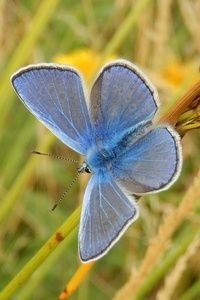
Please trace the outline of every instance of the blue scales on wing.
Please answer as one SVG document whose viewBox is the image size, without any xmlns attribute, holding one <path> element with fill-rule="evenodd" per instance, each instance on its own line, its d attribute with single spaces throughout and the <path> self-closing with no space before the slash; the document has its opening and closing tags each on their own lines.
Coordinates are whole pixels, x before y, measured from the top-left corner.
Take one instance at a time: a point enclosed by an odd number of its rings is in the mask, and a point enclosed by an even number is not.
<svg viewBox="0 0 200 300">
<path fill-rule="evenodd" d="M 87 186 L 84 197 L 79 233 L 79 251 L 80 257 L 83 262 L 99 258 L 107 252 L 117 241 L 125 230 L 138 216 L 138 210 L 133 198 L 129 200 L 114 181 L 106 174 L 101 174 L 99 173 L 92 176 Z"/>
<path fill-rule="evenodd" d="M 93 86 L 91 93 L 91 99 L 90 110 L 92 119 L 96 130 L 96 136 L 104 142 L 108 142 L 111 138 L 114 139 L 121 138 L 126 132 L 137 128 L 139 124 L 144 124 L 148 122 L 151 122 L 158 108 L 157 92 L 142 72 L 138 70 L 136 66 L 123 60 L 119 60 L 104 67 L 97 78 Z"/>
<path fill-rule="evenodd" d="M 158 108 L 157 92 L 145 76 L 133 65 L 124 61 L 117 61 L 104 67 L 93 86 L 91 94 L 91 107 L 90 105 L 91 118 L 94 124 L 97 148 L 104 158 L 108 157 L 109 163 L 107 171 L 111 173 L 115 180 L 127 191 L 133 193 L 144 193 L 164 189 L 174 182 L 179 173 L 181 164 L 180 145 L 179 138 L 172 128 L 165 126 L 158 128 L 154 128 L 152 121 Z"/>
<path fill-rule="evenodd" d="M 21 69 L 11 77 L 12 83 L 16 92 L 20 97 L 25 106 L 50 130 L 65 144 L 81 154 L 85 154 L 91 142 L 92 136 L 92 132 L 90 119 L 86 103 L 80 76 L 74 69 L 52 64 L 40 64 Z"/>
<path fill-rule="evenodd" d="M 129 192 L 132 193 L 138 193 L 155 192 L 169 187 L 174 181 L 180 172 L 181 160 L 179 138 L 178 136 L 171 127 L 157 127 L 139 139 L 130 147 L 125 147 L 123 153 L 118 153 L 118 158 L 116 163 L 112 170 L 112 174 L 117 182 Z"/>
</svg>

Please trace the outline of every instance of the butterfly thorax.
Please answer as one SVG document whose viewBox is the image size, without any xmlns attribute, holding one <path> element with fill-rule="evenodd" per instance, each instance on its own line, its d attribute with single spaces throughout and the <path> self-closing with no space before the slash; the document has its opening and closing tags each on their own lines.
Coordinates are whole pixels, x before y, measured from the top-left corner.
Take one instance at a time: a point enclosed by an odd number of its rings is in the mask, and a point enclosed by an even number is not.
<svg viewBox="0 0 200 300">
<path fill-rule="evenodd" d="M 108 170 L 112 167 L 112 163 L 116 155 L 114 151 L 105 146 L 100 146 L 97 144 L 95 145 L 93 145 L 89 150 L 86 157 L 86 162 L 85 162 L 87 166 L 92 173 L 95 173 L 99 171 L 100 170 Z"/>
<path fill-rule="evenodd" d="M 95 142 L 88 151 L 86 158 L 86 163 L 85 161 L 82 169 L 87 168 L 83 171 L 88 172 L 87 170 L 90 170 L 92 174 L 100 171 L 106 172 L 110 170 L 112 174 L 112 169 L 115 168 L 119 161 L 122 156 L 126 155 L 126 153 L 131 147 L 135 143 L 147 133 L 147 131 L 150 131 L 152 123 L 148 121 L 140 124 L 135 128 L 131 128 L 125 132 L 120 136 L 116 134 L 115 136 L 113 133 L 113 137 L 108 139 L 98 137 Z"/>
</svg>

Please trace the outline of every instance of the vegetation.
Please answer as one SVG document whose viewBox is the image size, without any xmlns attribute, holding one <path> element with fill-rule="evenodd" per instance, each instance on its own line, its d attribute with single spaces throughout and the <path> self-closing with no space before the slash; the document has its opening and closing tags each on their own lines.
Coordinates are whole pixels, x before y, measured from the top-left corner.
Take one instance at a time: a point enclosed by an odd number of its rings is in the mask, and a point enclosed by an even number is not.
<svg viewBox="0 0 200 300">
<path fill-rule="evenodd" d="M 199 111 L 200 88 L 199 75 L 200 29 L 199 19 L 200 11 L 200 1 L 162 0 L 158 1 L 138 0 L 102 0 L 62 1 L 54 0 L 32 1 L 28 0 L 8 1 L 2 0 L 0 6 L 0 145 L 0 193 L 1 197 L 0 216 L 0 299 L 68 299 L 133 299 L 137 300 L 148 299 L 165 300 L 169 299 L 194 300 L 200 298 L 200 262 L 199 258 L 200 244 L 200 207 L 198 202 L 200 198 Z M 68 187 L 76 175 L 76 166 L 70 163 L 45 156 L 37 156 L 30 153 L 33 149 L 83 161 L 72 151 L 55 138 L 27 111 L 14 94 L 9 81 L 10 75 L 20 67 L 30 63 L 47 62 L 56 62 L 70 64 L 79 68 L 85 78 L 88 89 L 99 69 L 105 62 L 114 58 L 125 58 L 140 66 L 159 90 L 161 106 L 160 120 L 174 125 L 182 137 L 184 161 L 181 175 L 177 182 L 167 191 L 142 197 L 139 201 L 140 217 L 106 256 L 94 263 L 81 266 L 77 253 L 77 231 L 83 194 L 88 177 L 84 175 L 75 183 L 55 211 L 51 212 L 52 206 Z"/>
</svg>

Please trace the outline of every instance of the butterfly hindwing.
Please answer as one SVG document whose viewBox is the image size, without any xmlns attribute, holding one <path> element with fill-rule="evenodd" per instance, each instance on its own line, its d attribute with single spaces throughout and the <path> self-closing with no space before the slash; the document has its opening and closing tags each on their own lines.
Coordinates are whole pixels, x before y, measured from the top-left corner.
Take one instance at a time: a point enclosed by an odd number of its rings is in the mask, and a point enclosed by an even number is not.
<svg viewBox="0 0 200 300">
<path fill-rule="evenodd" d="M 70 147 L 81 154 L 85 154 L 91 141 L 90 140 L 92 135 L 91 124 L 86 103 L 81 80 L 79 74 L 74 69 L 53 64 L 41 64 L 37 65 L 29 66 L 20 70 L 12 76 L 11 80 L 15 90 L 27 108 L 49 129 L 63 142 Z"/>
<path fill-rule="evenodd" d="M 79 233 L 79 252 L 81 260 L 85 262 L 96 259 L 104 255 L 116 242 L 125 230 L 138 216 L 138 210 L 134 201 L 129 200 L 115 182 L 111 178 L 106 175 L 94 174 L 91 178 L 87 186 L 84 197 L 83 204 Z"/>
<path fill-rule="evenodd" d="M 181 149 L 178 134 L 169 126 L 167 127 L 157 127 L 142 137 L 130 147 L 127 148 L 121 156 L 119 152 L 119 159 L 115 169 L 113 167 L 112 173 L 114 177 L 128 192 L 135 193 L 139 193 L 154 192 L 165 189 L 171 185 L 179 175 L 182 163 Z"/>
</svg>

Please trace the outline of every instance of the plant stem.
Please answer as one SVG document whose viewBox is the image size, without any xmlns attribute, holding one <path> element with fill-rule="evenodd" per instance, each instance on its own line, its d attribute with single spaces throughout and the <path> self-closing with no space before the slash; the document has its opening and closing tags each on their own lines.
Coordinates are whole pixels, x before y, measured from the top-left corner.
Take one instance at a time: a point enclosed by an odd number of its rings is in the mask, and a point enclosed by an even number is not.
<svg viewBox="0 0 200 300">
<path fill-rule="evenodd" d="M 78 223 L 80 215 L 81 207 L 78 207 L 73 213 L 56 231 L 49 239 L 40 249 L 33 257 L 22 269 L 9 283 L 0 294 L 0 300 L 5 300 L 10 299 L 10 298 L 16 290 L 20 288 L 23 284 L 33 273 L 47 258 L 60 243 L 75 229 Z"/>
<path fill-rule="evenodd" d="M 1 79 L 0 90 L 0 99 L 3 99 L 0 103 L 0 126 L 4 120 L 4 119 L 11 106 L 12 102 L 11 92 L 11 88 L 9 79 L 12 73 L 16 71 L 20 67 L 27 61 L 33 49 L 39 38 L 43 32 L 54 12 L 56 7 L 60 0 L 45 0 L 40 3 L 37 11 L 34 16 L 32 22 L 31 26 L 26 35 L 16 49 L 7 66 Z"/>
</svg>

